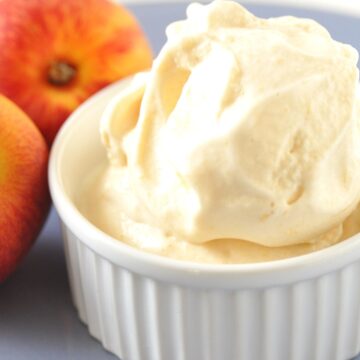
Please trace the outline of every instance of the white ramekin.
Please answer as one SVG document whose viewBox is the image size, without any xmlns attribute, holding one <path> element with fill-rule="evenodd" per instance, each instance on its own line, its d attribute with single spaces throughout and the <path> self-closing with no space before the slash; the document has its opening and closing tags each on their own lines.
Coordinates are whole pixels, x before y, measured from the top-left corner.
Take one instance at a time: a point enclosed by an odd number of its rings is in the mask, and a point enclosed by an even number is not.
<svg viewBox="0 0 360 360">
<path fill-rule="evenodd" d="M 74 198 L 91 169 L 105 159 L 105 153 L 99 139 L 99 120 L 105 106 L 116 93 L 128 84 L 127 80 L 111 86 L 92 97 L 73 114 L 62 128 L 52 148 L 49 171 L 52 198 L 62 221 L 66 257 L 73 299 L 81 320 L 87 324 L 92 335 L 101 341 L 104 347 L 124 360 L 347 360 L 360 352 L 360 235 L 324 250 L 300 257 L 267 263 L 244 265 L 209 265 L 178 261 L 142 252 L 118 241 L 103 233 L 84 218 L 74 204 Z"/>
</svg>

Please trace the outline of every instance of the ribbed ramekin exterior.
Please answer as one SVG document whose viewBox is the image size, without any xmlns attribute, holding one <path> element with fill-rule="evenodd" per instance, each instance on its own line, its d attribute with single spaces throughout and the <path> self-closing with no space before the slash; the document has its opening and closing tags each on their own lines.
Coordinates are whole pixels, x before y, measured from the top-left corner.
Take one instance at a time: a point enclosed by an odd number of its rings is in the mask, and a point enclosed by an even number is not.
<svg viewBox="0 0 360 360">
<path fill-rule="evenodd" d="M 105 348 L 123 360 L 348 360 L 360 352 L 360 261 L 328 274 L 304 281 L 279 287 L 253 288 L 231 290 L 194 288 L 165 283 L 135 273 L 116 265 L 94 252 L 63 225 L 65 249 L 73 300 L 82 321 L 88 325 L 90 333 L 102 343 Z"/>
</svg>

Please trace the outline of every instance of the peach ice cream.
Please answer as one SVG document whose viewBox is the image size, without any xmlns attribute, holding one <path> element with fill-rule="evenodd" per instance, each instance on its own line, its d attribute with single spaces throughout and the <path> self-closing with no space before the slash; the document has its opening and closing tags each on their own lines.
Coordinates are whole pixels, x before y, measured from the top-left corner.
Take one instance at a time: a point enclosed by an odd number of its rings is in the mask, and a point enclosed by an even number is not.
<svg viewBox="0 0 360 360">
<path fill-rule="evenodd" d="M 298 255 L 330 245 L 352 235 L 356 207 L 360 198 L 360 164 L 358 54 L 352 47 L 335 41 L 323 27 L 311 20 L 288 17 L 259 19 L 232 1 L 216 1 L 208 5 L 191 4 L 187 10 L 188 19 L 171 24 L 167 30 L 168 40 L 156 59 L 150 72 L 138 75 L 130 86 L 110 103 L 101 121 L 101 135 L 110 159 L 110 165 L 102 168 L 88 181 L 79 203 L 84 214 L 102 230 L 134 246 L 171 257 L 203 262 L 242 262 L 261 261 Z"/>
</svg>

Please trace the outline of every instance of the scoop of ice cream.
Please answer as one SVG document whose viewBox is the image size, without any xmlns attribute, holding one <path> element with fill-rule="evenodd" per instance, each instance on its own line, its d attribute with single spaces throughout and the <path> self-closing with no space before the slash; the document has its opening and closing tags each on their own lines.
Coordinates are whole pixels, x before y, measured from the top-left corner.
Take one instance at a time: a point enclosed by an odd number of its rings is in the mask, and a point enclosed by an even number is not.
<svg viewBox="0 0 360 360">
<path fill-rule="evenodd" d="M 360 117 L 356 96 L 358 84 L 357 51 L 350 46 L 334 41 L 323 27 L 311 20 L 288 17 L 259 19 L 232 1 L 216 1 L 206 6 L 195 4 L 189 6 L 186 20 L 171 24 L 167 30 L 168 40 L 155 61 L 150 74 L 141 74 L 130 87 L 116 98 L 104 114 L 101 126 L 102 136 L 113 165 L 124 167 L 130 178 L 132 196 L 144 210 L 139 212 L 139 207 L 129 207 L 129 216 L 141 222 L 150 223 L 164 232 L 195 243 L 201 243 L 216 239 L 241 239 L 268 246 L 280 246 L 315 241 L 334 231 L 354 209 L 360 198 L 360 141 L 358 123 Z"/>
</svg>

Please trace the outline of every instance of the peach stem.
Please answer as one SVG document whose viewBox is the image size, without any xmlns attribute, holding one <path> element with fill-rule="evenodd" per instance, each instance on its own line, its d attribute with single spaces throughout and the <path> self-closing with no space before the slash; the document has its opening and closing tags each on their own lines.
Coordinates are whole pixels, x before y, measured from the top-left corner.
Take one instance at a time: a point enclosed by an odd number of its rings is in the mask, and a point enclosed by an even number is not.
<svg viewBox="0 0 360 360">
<path fill-rule="evenodd" d="M 76 74 L 77 70 L 75 66 L 66 62 L 62 61 L 57 61 L 52 63 L 49 67 L 48 72 L 48 82 L 53 85 L 58 86 L 64 86 L 69 84 L 74 78 Z"/>
</svg>

